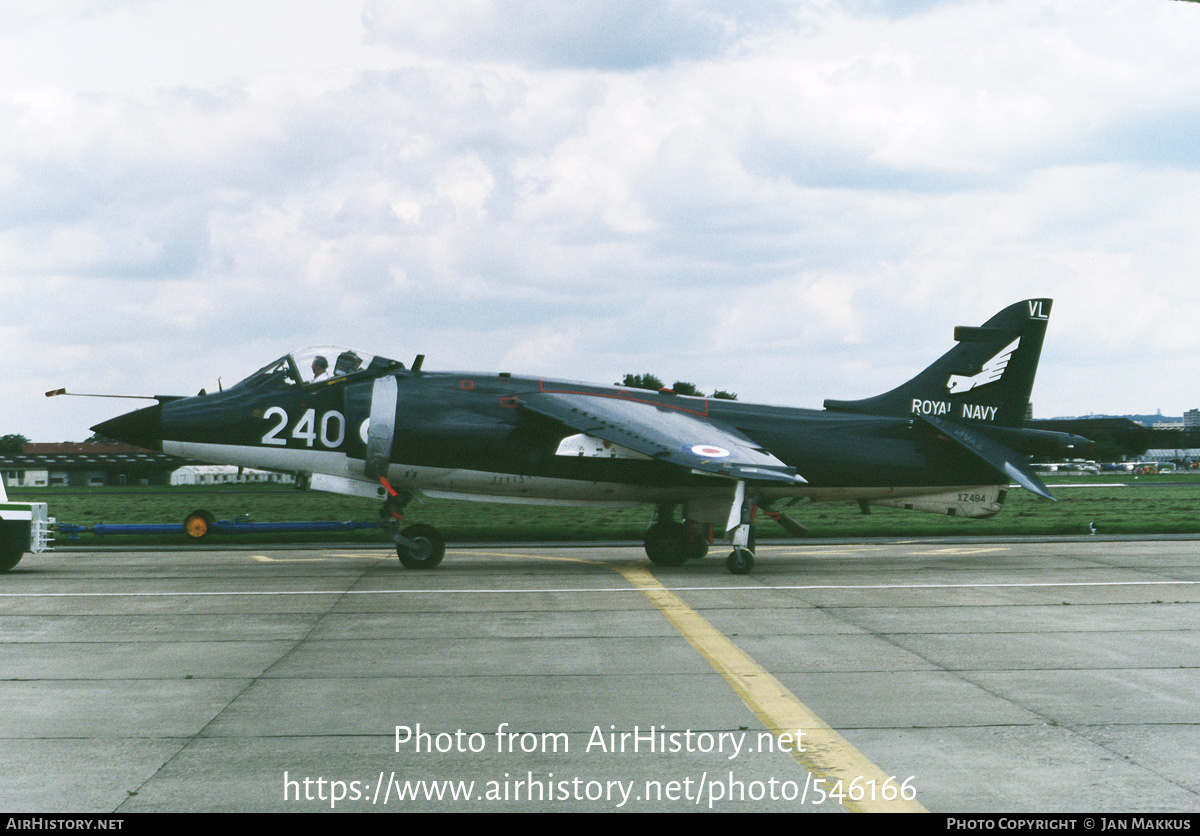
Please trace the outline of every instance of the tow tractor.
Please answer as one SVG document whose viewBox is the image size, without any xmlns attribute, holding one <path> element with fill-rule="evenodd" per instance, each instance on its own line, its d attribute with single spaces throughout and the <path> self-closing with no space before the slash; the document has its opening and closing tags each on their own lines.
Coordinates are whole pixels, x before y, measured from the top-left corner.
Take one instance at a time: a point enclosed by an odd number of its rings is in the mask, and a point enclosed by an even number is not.
<svg viewBox="0 0 1200 836">
<path fill-rule="evenodd" d="M 50 550 L 51 530 L 56 520 L 48 516 L 48 507 L 46 503 L 9 502 L 2 478 L 0 478 L 0 572 L 9 571 L 17 565 L 26 552 L 38 553 Z"/>
</svg>

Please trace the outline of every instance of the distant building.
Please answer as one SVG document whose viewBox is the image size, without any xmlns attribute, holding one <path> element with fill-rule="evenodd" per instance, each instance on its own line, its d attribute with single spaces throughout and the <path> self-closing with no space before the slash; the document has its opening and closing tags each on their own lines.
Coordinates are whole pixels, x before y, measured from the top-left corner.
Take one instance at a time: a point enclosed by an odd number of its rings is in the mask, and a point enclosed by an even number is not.
<svg viewBox="0 0 1200 836">
<path fill-rule="evenodd" d="M 1200 409 L 1193 409 L 1184 412 L 1183 421 L 1184 428 L 1192 430 L 1196 429 L 1200 429 Z"/>
<path fill-rule="evenodd" d="M 170 474 L 183 465 L 192 464 L 188 460 L 120 443 L 67 442 L 63 443 L 27 443 L 20 455 L 0 456 L 0 476 L 7 487 L 85 487 L 111 485 L 169 485 Z"/>
<path fill-rule="evenodd" d="M 290 474 L 224 465 L 187 465 L 174 471 L 170 477 L 170 485 L 206 485 L 264 483 L 294 484 L 294 476 Z"/>
<path fill-rule="evenodd" d="M 1181 465 L 1190 466 L 1192 462 L 1200 461 L 1200 448 L 1162 448 L 1158 449 L 1149 449 L 1137 460 L 1145 462 L 1171 462 Z"/>
</svg>

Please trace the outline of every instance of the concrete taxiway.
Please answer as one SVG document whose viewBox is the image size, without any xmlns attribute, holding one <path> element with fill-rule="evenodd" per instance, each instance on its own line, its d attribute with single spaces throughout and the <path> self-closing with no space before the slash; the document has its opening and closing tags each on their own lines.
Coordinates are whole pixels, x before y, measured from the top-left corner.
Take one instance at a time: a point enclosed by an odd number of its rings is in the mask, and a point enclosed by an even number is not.
<svg viewBox="0 0 1200 836">
<path fill-rule="evenodd" d="M 805 543 L 761 546 L 754 575 L 730 576 L 720 546 L 710 557 L 676 569 L 653 568 L 634 547 L 457 547 L 434 572 L 408 572 L 384 548 L 68 551 L 30 556 L 0 580 L 0 808 L 16 812 L 527 810 L 794 810 L 840 812 L 899 804 L 941 812 L 1194 812 L 1200 809 L 1200 541 L 1093 539 Z"/>
</svg>

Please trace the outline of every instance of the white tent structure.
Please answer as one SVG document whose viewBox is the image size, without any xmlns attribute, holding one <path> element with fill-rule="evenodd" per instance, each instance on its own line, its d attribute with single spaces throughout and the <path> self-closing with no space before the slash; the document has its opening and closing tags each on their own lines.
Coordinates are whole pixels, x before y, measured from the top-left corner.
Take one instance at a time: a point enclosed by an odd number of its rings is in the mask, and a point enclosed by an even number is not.
<svg viewBox="0 0 1200 836">
<path fill-rule="evenodd" d="M 230 465 L 195 465 L 182 467 L 171 473 L 170 482 L 171 486 L 184 485 L 204 485 L 258 483 L 269 483 L 290 484 L 294 482 L 294 476 L 290 474 L 247 468 L 240 468 Z"/>
</svg>

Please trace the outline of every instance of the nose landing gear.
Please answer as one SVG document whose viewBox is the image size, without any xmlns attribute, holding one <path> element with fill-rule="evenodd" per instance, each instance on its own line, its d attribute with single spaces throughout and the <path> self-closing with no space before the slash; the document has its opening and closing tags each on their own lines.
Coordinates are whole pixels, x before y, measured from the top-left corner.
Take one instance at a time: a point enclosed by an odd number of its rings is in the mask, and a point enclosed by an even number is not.
<svg viewBox="0 0 1200 836">
<path fill-rule="evenodd" d="M 390 494 L 380 510 L 385 529 L 396 544 L 396 549 L 399 560 L 406 568 L 416 570 L 431 570 L 439 565 L 445 555 L 445 539 L 435 527 L 425 524 L 414 524 L 401 529 L 403 508 L 415 497 L 411 491 L 398 492 L 381 476 L 380 481 Z"/>
</svg>

